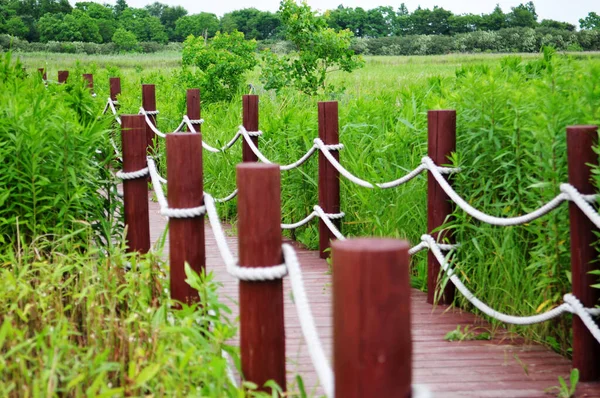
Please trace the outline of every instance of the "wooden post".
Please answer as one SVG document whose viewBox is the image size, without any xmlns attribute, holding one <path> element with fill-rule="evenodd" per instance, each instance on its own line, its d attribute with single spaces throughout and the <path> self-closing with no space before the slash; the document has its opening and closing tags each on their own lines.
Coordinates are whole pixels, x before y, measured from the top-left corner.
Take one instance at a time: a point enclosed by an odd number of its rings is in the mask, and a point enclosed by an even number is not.
<svg viewBox="0 0 600 398">
<path fill-rule="evenodd" d="M 200 134 L 174 133 L 166 136 L 168 192 L 169 208 L 192 208 L 204 205 L 203 194 L 202 139 Z M 187 262 L 193 270 L 199 274 L 205 269 L 205 249 L 204 218 L 201 216 L 192 218 L 169 218 L 169 245 L 171 298 L 178 301 L 189 305 L 199 300 L 198 292 L 185 282 L 186 278 L 184 264 Z"/>
<path fill-rule="evenodd" d="M 87 83 L 87 87 L 93 94 L 94 85 L 93 78 L 93 74 L 82 74 L 83 78 L 86 82 Z"/>
<path fill-rule="evenodd" d="M 126 238 L 129 252 L 135 251 L 146 254 L 150 248 L 149 210 L 148 205 L 148 189 L 145 176 L 137 179 L 123 181 L 124 199 L 124 214 L 127 231 Z M 123 172 L 130 172 L 138 171 L 147 167 L 146 154 L 145 123 L 143 115 L 122 115 L 122 132 Z"/>
<path fill-rule="evenodd" d="M 450 164 L 451 155 L 456 149 L 456 110 L 435 110 L 428 112 L 428 156 L 439 166 Z M 448 231 L 433 232 L 446 222 L 453 209 L 453 205 L 449 198 L 438 184 L 433 176 L 428 172 L 427 208 L 428 222 L 428 232 L 439 242 L 450 237 Z M 428 270 L 427 283 L 428 287 L 427 302 L 431 304 L 435 303 L 435 294 L 440 278 L 440 265 L 433 254 L 429 250 L 428 255 Z M 451 304 L 454 299 L 455 290 L 452 283 L 448 283 L 438 300 L 438 304 Z"/>
<path fill-rule="evenodd" d="M 598 304 L 600 299 L 600 290 L 592 288 L 591 285 L 598 283 L 598 276 L 588 272 L 600 269 L 598 261 L 598 252 L 594 246 L 599 241 L 595 234 L 599 231 L 594 225 L 574 203 L 570 201 L 569 206 L 571 245 L 571 258 L 572 292 L 582 303 L 585 307 L 592 308 Z M 597 144 L 598 140 L 597 126 L 572 126 L 567 128 L 568 174 L 570 183 L 582 194 L 596 194 L 592 181 L 592 166 L 598 164 L 598 156 L 593 149 Z M 580 380 L 584 382 L 600 380 L 600 345 L 591 334 L 578 316 L 573 316 L 573 368 L 577 368 L 580 373 Z"/>
<path fill-rule="evenodd" d="M 38 68 L 38 72 L 43 81 L 47 80 L 47 74 L 45 70 L 45 68 Z"/>
<path fill-rule="evenodd" d="M 242 370 L 245 379 L 262 386 L 267 381 L 273 378 L 285 391 L 286 387 L 283 282 L 279 280 L 259 282 L 239 281 L 240 339 Z M 282 241 L 280 225 L 281 220 L 280 183 L 279 165 L 256 163 L 244 163 L 237 166 L 239 263 L 244 267 L 266 267 L 282 264 Z"/>
<path fill-rule="evenodd" d="M 188 89 L 186 95 L 187 115 L 190 120 L 199 120 L 201 117 L 200 89 Z M 199 125 L 194 125 L 195 132 L 201 133 L 201 125 L 197 124 Z"/>
<path fill-rule="evenodd" d="M 318 184 L 319 198 L 319 206 L 323 209 L 325 213 L 340 213 L 340 184 L 339 173 L 329 162 L 321 152 L 319 152 L 319 180 Z M 339 136 L 338 103 L 335 101 L 318 103 L 318 114 L 319 136 L 325 145 L 339 144 Z M 330 242 L 336 238 L 321 219 L 319 222 L 319 250 L 321 258 L 326 258 L 330 255 L 326 251 L 330 246 Z M 331 220 L 339 230 L 341 226 L 341 220 Z M 332 151 L 331 154 L 339 161 L 339 151 Z"/>
<path fill-rule="evenodd" d="M 58 71 L 58 83 L 66 83 L 68 79 L 69 73 L 68 71 Z"/>
<path fill-rule="evenodd" d="M 142 84 L 142 107 L 147 111 L 156 111 L 156 100 L 155 85 L 151 84 Z M 149 126 L 146 126 L 147 147 L 150 151 L 154 149 L 154 133 Z M 157 119 L 156 115 L 148 115 L 149 118 L 152 124 L 155 126 L 157 125 Z"/>
<path fill-rule="evenodd" d="M 110 96 L 111 100 L 116 101 L 118 101 L 117 96 L 121 94 L 121 82 L 120 77 L 112 77 L 109 79 L 110 89 Z"/>
<path fill-rule="evenodd" d="M 411 397 L 412 359 L 409 269 L 409 244 L 404 241 L 389 239 L 359 238 L 332 243 L 333 261 L 333 368 L 335 376 L 335 395 L 344 398 Z"/>
<path fill-rule="evenodd" d="M 250 132 L 258 131 L 259 127 L 259 99 L 258 95 L 243 95 L 243 125 L 246 130 Z M 243 139 L 243 145 L 242 154 L 243 162 L 258 162 L 258 158 L 250 148 L 245 139 Z M 258 149 L 258 137 L 251 137 L 251 139 Z"/>
</svg>

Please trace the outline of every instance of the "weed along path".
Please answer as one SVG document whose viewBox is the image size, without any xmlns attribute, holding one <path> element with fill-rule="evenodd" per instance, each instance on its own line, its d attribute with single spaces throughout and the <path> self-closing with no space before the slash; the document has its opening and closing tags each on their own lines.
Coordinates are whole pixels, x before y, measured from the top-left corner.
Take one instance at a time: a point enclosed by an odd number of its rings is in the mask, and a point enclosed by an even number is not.
<svg viewBox="0 0 600 398">
<path fill-rule="evenodd" d="M 426 386 L 437 397 L 549 397 L 545 390 L 558 384 L 558 376 L 568 378 L 571 368 L 569 360 L 539 345 L 525 343 L 521 338 L 509 335 L 504 329 L 496 328 L 472 314 L 443 305 L 433 306 L 426 302 L 427 294 L 411 288 L 411 325 L 413 360 L 413 383 Z M 332 280 L 327 262 L 320 258 L 318 251 L 310 251 L 295 245 L 302 270 L 303 278 L 318 332 L 328 359 L 332 359 L 333 332 L 332 317 Z M 303 335 L 293 299 L 289 278 L 283 278 L 284 304 L 286 368 L 289 389 L 294 390 L 296 374 L 302 376 L 308 395 L 321 396 L 324 392 L 318 381 Z M 239 313 L 238 300 L 239 281 L 228 273 L 220 254 L 208 222 L 205 226 L 206 248 L 206 268 L 208 272 L 213 272 L 216 280 L 223 284 L 219 292 L 221 300 L 233 310 L 232 316 L 237 318 Z M 149 207 L 152 244 L 162 236 L 167 224 L 167 218 L 161 215 L 159 204 L 149 201 Z M 577 396 L 600 397 L 600 384 L 580 383 Z M 229 247 L 236 251 L 239 243 L 233 233 L 227 233 Z M 460 332 L 455 333 L 456 341 L 447 341 L 444 336 L 460 326 Z M 474 340 L 473 336 L 491 332 L 491 340 Z M 168 236 L 164 254 L 168 258 Z"/>
</svg>

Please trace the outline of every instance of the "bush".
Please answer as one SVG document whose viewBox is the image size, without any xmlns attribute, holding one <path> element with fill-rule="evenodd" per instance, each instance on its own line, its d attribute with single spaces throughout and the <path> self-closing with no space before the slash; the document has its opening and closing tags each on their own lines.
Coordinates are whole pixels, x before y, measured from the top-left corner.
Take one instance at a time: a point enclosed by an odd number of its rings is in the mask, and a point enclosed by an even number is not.
<svg viewBox="0 0 600 398">
<path fill-rule="evenodd" d="M 117 50 L 121 52 L 130 52 L 139 51 L 139 46 L 138 41 L 135 34 L 122 28 L 118 28 L 113 35 L 112 40 L 115 45 Z"/>
<path fill-rule="evenodd" d="M 256 40 L 245 40 L 243 33 L 235 31 L 230 34 L 217 32 L 213 39 L 206 43 L 203 37 L 188 36 L 183 45 L 182 62 L 184 67 L 193 66 L 199 68 L 194 72 L 184 68 L 180 76 L 184 80 L 195 82 L 203 91 L 203 101 L 213 102 L 232 99 L 244 83 L 244 75 L 255 67 L 257 63 L 255 56 Z"/>
<path fill-rule="evenodd" d="M 39 235 L 62 235 L 81 228 L 83 224 L 94 225 L 104 238 L 110 238 L 110 226 L 97 221 L 106 219 L 104 212 L 107 198 L 100 193 L 107 182 L 102 177 L 102 160 L 95 150 L 107 148 L 105 129 L 108 125 L 96 121 L 96 106 L 81 81 L 65 85 L 51 85 L 47 88 L 35 77 L 26 80 L 14 79 L 21 71 L 21 65 L 11 63 L 9 52 L 0 66 L 1 72 L 0 76 L 4 84 L 0 96 L 0 155 L 3 168 L 0 178 L 0 242 L 16 244 L 17 234 L 23 243 L 30 242 Z"/>
<path fill-rule="evenodd" d="M 153 53 L 161 51 L 165 49 L 166 45 L 160 43 L 154 42 L 140 42 L 139 45 L 141 52 L 146 53 Z"/>
</svg>

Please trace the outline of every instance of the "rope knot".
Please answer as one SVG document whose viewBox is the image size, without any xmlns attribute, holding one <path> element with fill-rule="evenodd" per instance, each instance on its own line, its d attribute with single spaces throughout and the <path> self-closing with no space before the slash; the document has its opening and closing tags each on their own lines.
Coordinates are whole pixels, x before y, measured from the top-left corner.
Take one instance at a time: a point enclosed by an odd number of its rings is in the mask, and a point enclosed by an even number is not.
<svg viewBox="0 0 600 398">
<path fill-rule="evenodd" d="M 124 180 L 132 180 L 141 178 L 147 176 L 149 173 L 149 169 L 150 168 L 146 167 L 144 168 L 136 171 L 130 172 L 119 171 L 116 173 L 116 177 L 121 179 Z"/>
<path fill-rule="evenodd" d="M 258 137 L 263 135 L 263 132 L 259 130 L 257 131 L 247 131 L 245 127 L 243 125 L 239 125 L 239 130 L 242 135 L 246 135 L 252 137 Z"/>
</svg>

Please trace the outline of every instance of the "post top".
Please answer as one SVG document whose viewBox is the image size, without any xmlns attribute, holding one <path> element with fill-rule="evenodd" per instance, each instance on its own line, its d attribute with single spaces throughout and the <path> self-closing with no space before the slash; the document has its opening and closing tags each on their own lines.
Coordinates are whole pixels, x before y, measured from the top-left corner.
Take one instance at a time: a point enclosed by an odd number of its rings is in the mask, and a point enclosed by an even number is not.
<svg viewBox="0 0 600 398">
<path fill-rule="evenodd" d="M 598 130 L 598 126 L 594 125 L 570 125 L 572 126 L 567 126 L 567 132 L 572 132 L 580 131 L 593 132 Z"/>
<path fill-rule="evenodd" d="M 434 110 L 428 110 L 428 113 L 456 113 L 456 110 L 454 109 L 438 109 Z"/>
<path fill-rule="evenodd" d="M 349 239 L 342 241 L 339 240 L 332 243 L 332 248 L 334 252 L 339 251 L 359 253 L 377 253 L 388 252 L 407 251 L 411 248 L 407 241 L 403 240 L 388 238 L 356 238 L 354 239 Z"/>
<path fill-rule="evenodd" d="M 166 139 L 169 140 L 196 140 L 200 139 L 201 141 L 201 133 L 195 132 L 178 132 L 176 133 L 172 133 L 166 134 Z"/>
<path fill-rule="evenodd" d="M 236 169 L 239 170 L 271 170 L 276 169 L 274 170 L 279 170 L 279 165 L 275 164 L 269 164 L 254 162 L 244 162 L 236 165 Z"/>
</svg>

